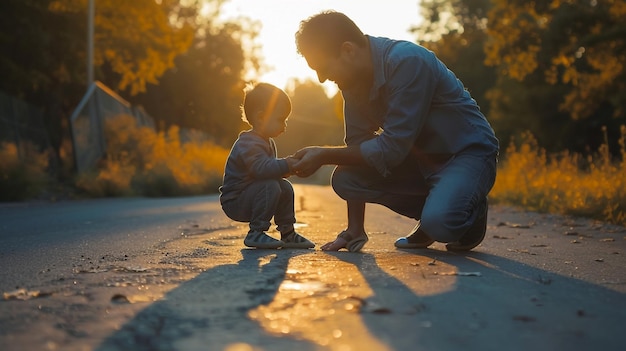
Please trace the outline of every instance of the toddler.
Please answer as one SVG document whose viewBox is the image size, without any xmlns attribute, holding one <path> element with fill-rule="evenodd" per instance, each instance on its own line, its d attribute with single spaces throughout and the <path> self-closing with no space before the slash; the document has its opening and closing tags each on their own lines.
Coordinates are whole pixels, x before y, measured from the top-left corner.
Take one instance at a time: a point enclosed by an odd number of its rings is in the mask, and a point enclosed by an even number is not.
<svg viewBox="0 0 626 351">
<path fill-rule="evenodd" d="M 259 83 L 248 88 L 245 94 L 242 110 L 242 119 L 251 126 L 250 130 L 242 131 L 232 147 L 226 163 L 222 186 L 220 188 L 220 201 L 223 211 L 230 219 L 241 222 L 249 222 L 249 231 L 244 240 L 244 245 L 257 248 L 313 248 L 315 244 L 299 234 L 294 229 L 295 218 L 294 199 L 294 191 L 291 183 L 285 178 L 289 176 L 297 160 L 291 157 L 278 158 L 274 138 L 285 132 L 287 119 L 291 112 L 291 102 L 286 93 L 280 89 L 268 83 Z M 272 217 L 281 235 L 280 241 L 265 233 L 270 228 Z"/>
</svg>

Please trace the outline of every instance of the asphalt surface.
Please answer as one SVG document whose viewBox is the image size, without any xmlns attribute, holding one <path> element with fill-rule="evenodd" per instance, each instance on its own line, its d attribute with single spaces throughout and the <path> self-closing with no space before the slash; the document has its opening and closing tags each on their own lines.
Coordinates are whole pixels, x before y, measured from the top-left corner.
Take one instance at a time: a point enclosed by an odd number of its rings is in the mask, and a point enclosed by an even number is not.
<svg viewBox="0 0 626 351">
<path fill-rule="evenodd" d="M 626 350 L 624 323 L 626 315 L 626 228 L 579 218 L 531 213 L 504 206 L 490 206 L 486 241 L 468 254 L 449 253 L 439 242 L 425 250 L 396 250 L 392 241 L 408 232 L 415 223 L 380 206 L 367 205 L 366 224 L 370 240 L 361 253 L 319 251 L 319 246 L 335 237 L 346 226 L 345 205 L 328 187 L 296 185 L 298 231 L 319 245 L 313 250 L 258 250 L 243 247 L 246 225 L 229 221 L 221 212 L 216 196 L 169 199 L 115 199 L 44 204 L 0 204 L 0 285 L 4 299 L 0 301 L 0 350 L 359 350 Z"/>
</svg>

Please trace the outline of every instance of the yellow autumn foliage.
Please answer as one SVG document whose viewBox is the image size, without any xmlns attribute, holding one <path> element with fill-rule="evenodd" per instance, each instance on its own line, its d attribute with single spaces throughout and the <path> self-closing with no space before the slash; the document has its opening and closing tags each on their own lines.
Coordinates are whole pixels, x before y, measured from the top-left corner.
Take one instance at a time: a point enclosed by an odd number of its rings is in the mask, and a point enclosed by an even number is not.
<svg viewBox="0 0 626 351">
<path fill-rule="evenodd" d="M 626 226 L 626 126 L 621 126 L 620 160 L 612 160 L 607 143 L 603 144 L 595 155 L 584 158 L 580 155 L 564 152 L 560 154 L 548 156 L 544 149 L 540 148 L 532 135 L 528 133 L 524 134 L 517 146 L 513 141 L 502 157 L 495 185 L 489 197 L 496 202 L 515 205 L 531 210 L 589 217 Z"/>
<path fill-rule="evenodd" d="M 128 90 L 132 96 L 144 92 L 148 83 L 155 84 L 167 70 L 174 67 L 174 58 L 188 50 L 192 43 L 194 34 L 193 27 L 188 23 L 177 21 L 171 12 L 173 4 L 169 1 L 141 0 L 99 0 L 95 2 L 94 27 L 94 65 L 99 68 L 106 63 L 120 78 L 116 88 L 121 91 Z M 50 11 L 57 14 L 72 13 L 83 13 L 87 16 L 88 0 L 52 0 L 48 6 Z M 192 1 L 180 6 L 193 6 Z"/>
<path fill-rule="evenodd" d="M 221 183 L 224 165 L 229 151 L 210 142 L 199 138 L 184 143 L 180 140 L 178 127 L 174 126 L 165 132 L 156 132 L 146 127 L 139 127 L 131 116 L 122 115 L 106 121 L 105 132 L 107 143 L 107 156 L 97 171 L 79 175 L 76 186 L 92 196 L 117 196 L 130 195 L 163 196 L 193 195 L 215 193 Z"/>
<path fill-rule="evenodd" d="M 556 85 L 561 84 L 568 88 L 564 94 L 564 100 L 559 105 L 560 110 L 570 114 L 573 119 L 581 119 L 591 116 L 608 101 L 614 109 L 613 113 L 615 117 L 623 116 L 624 112 L 621 94 L 625 86 L 623 77 L 626 72 L 626 55 L 623 49 L 623 20 L 626 13 L 626 2 L 622 0 L 575 1 L 552 0 L 548 1 L 492 0 L 493 7 L 489 11 L 487 32 L 489 39 L 485 45 L 485 65 L 497 67 L 501 74 L 523 82 L 532 73 L 542 74 L 547 83 Z"/>
</svg>

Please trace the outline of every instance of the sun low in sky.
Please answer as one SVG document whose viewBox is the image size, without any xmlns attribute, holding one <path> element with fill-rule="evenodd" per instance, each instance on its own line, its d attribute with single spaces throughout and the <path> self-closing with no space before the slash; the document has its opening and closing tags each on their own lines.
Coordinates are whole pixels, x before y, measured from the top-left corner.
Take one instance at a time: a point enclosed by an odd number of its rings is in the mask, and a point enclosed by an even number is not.
<svg viewBox="0 0 626 351">
<path fill-rule="evenodd" d="M 308 67 L 305 59 L 298 54 L 296 50 L 294 35 L 298 28 L 300 21 L 324 10 L 334 10 L 342 12 L 352 19 L 361 29 L 366 34 L 412 41 L 416 40 L 415 36 L 409 32 L 410 28 L 419 24 L 421 20 L 419 12 L 419 0 L 255 0 L 227 0 L 222 9 L 224 18 L 234 18 L 245 16 L 260 22 L 262 26 L 257 40 L 261 47 L 265 63 L 271 69 L 258 79 L 274 84 L 282 88 L 286 87 L 288 81 L 292 78 L 318 80 L 315 72 Z M 325 88 L 331 90 L 337 90 L 333 82 L 326 82 Z"/>
</svg>

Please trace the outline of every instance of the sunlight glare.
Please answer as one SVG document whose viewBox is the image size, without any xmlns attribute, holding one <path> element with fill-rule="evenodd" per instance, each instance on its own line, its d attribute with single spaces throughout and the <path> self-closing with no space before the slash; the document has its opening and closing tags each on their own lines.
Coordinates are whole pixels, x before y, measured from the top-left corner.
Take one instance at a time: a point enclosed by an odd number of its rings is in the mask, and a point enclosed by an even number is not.
<svg viewBox="0 0 626 351">
<path fill-rule="evenodd" d="M 264 62 L 268 69 L 257 79 L 271 83 L 283 88 L 287 86 L 290 79 L 296 78 L 300 80 L 310 79 L 317 82 L 317 77 L 314 71 L 309 68 L 305 59 L 298 54 L 296 50 L 294 35 L 298 28 L 300 21 L 324 10 L 333 9 L 344 13 L 354 20 L 364 33 L 376 36 L 381 36 L 404 40 L 415 41 L 414 35 L 409 32 L 410 28 L 416 26 L 421 21 L 419 11 L 418 0 L 388 0 L 384 2 L 369 0 L 320 0 L 304 1 L 282 0 L 229 0 L 223 4 L 222 16 L 226 19 L 244 16 L 260 21 L 262 26 L 258 39 L 264 58 Z M 327 91 L 336 91 L 336 86 L 331 82 L 327 82 L 323 85 Z"/>
</svg>

